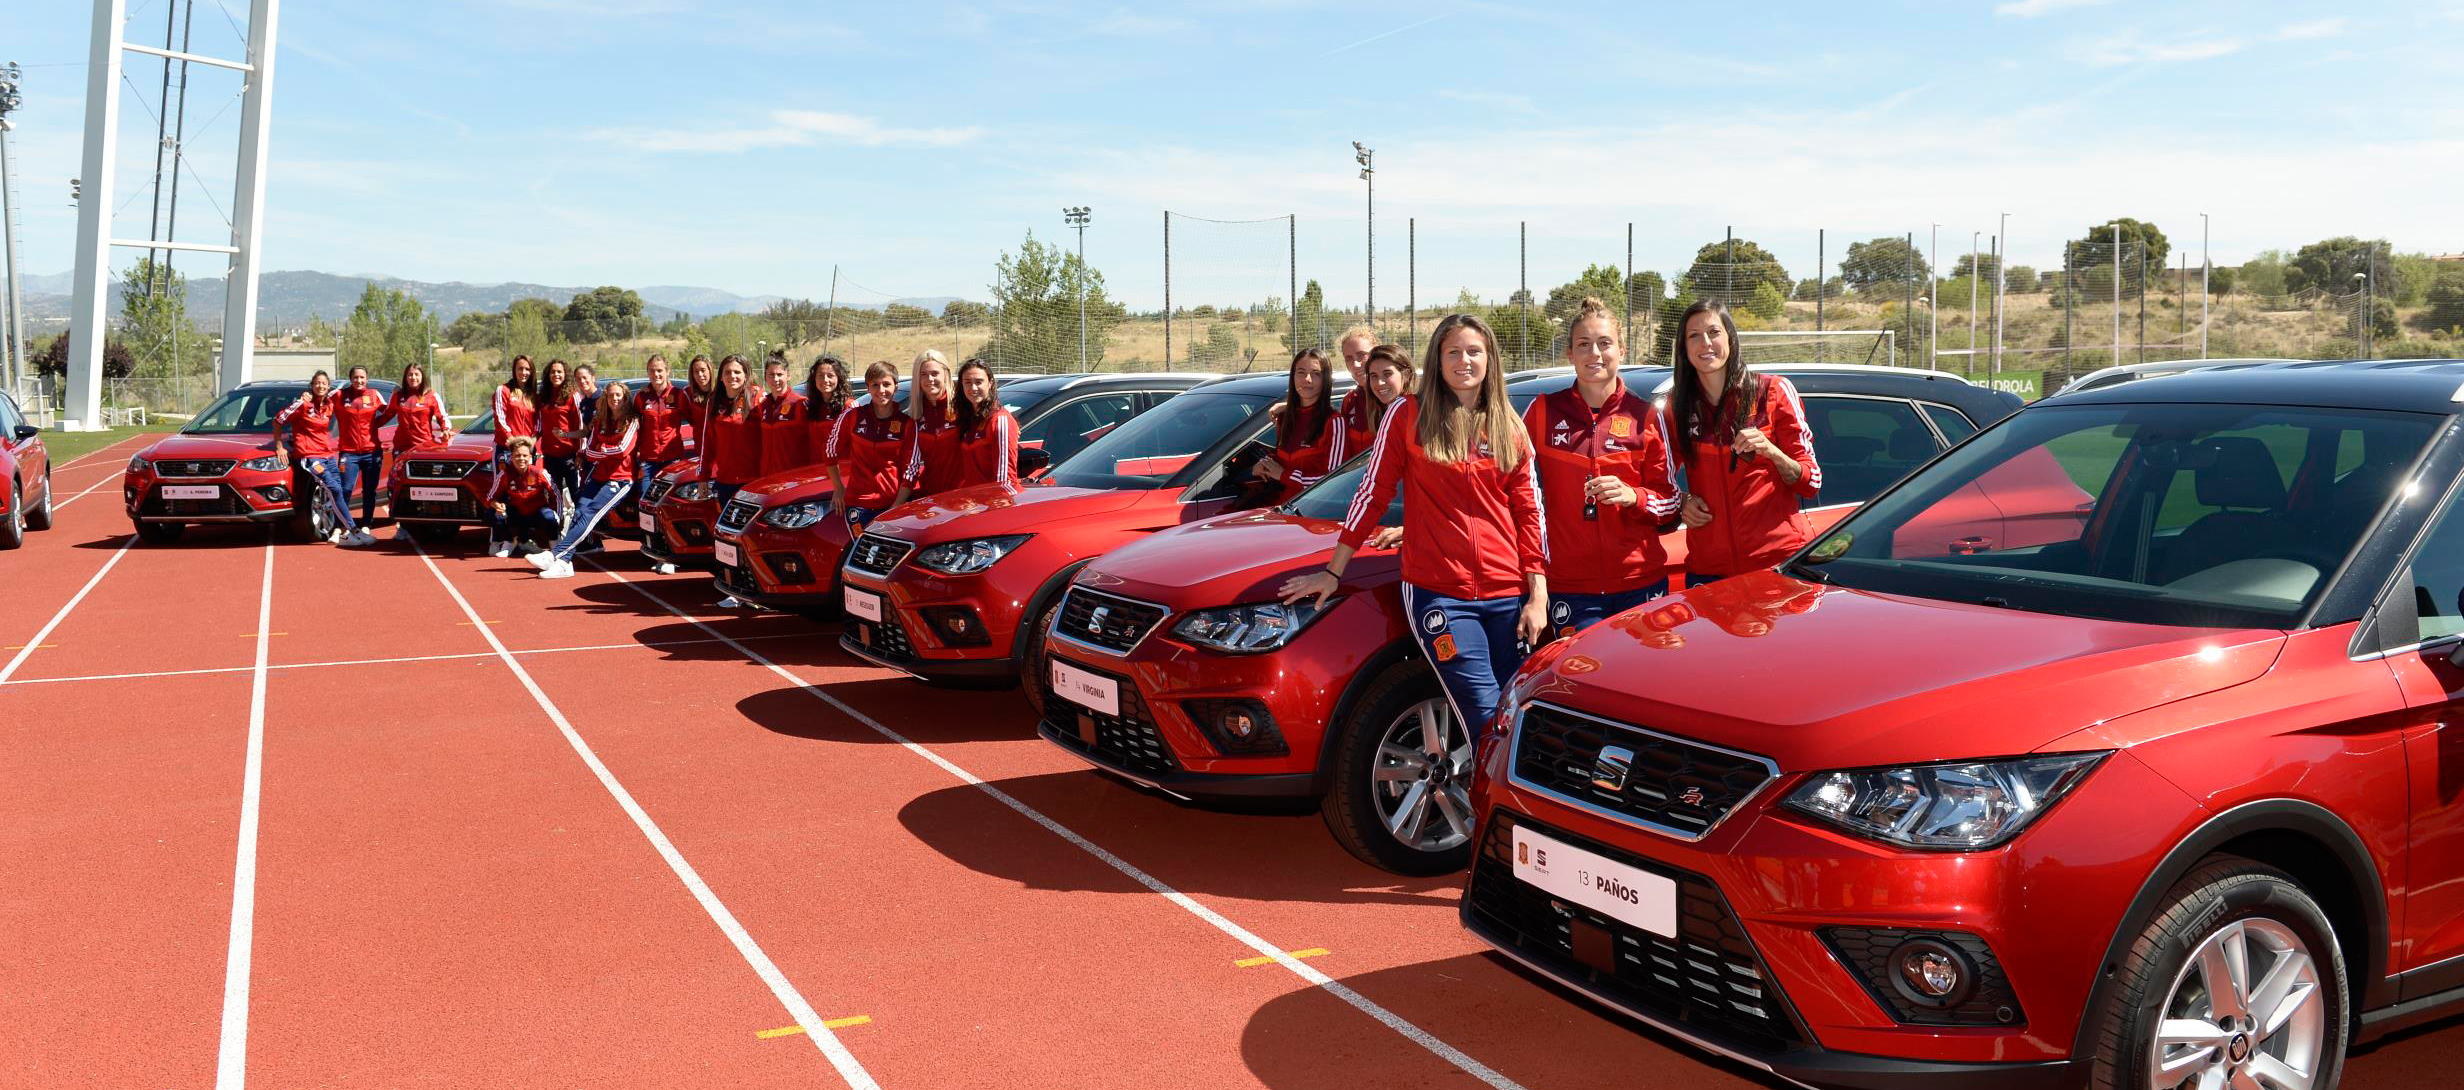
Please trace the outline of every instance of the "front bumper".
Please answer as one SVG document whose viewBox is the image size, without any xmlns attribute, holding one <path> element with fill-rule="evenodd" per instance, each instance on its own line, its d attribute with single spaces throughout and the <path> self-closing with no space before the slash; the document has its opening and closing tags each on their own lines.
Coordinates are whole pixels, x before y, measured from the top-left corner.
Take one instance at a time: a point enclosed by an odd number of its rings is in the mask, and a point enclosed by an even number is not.
<svg viewBox="0 0 2464 1090">
<path fill-rule="evenodd" d="M 256 473 L 248 472 L 217 478 L 164 478 L 152 476 L 135 481 L 124 476 L 123 490 L 124 510 L 132 522 L 221 523 L 262 523 L 293 517 L 293 479 L 287 472 Z M 164 487 L 215 487 L 220 494 L 211 499 L 166 499 L 161 494 Z M 269 497 L 269 490 L 281 492 L 280 500 Z"/>
<path fill-rule="evenodd" d="M 714 568 L 720 586 L 735 597 L 770 608 L 808 611 L 837 609 L 842 599 L 838 575 L 845 548 L 843 522 L 837 535 L 827 533 L 828 520 L 802 530 L 781 530 L 755 522 L 730 539 L 739 547 L 742 562 L 732 569 Z"/>
<path fill-rule="evenodd" d="M 924 680 L 964 685 L 1002 685 L 1016 680 L 1011 654 L 1014 632 L 1026 593 L 1007 597 L 985 575 L 943 576 L 929 574 L 901 562 L 890 577 L 846 567 L 838 568 L 840 587 L 868 592 L 880 598 L 882 618 L 878 623 L 849 613 L 839 645 L 855 656 Z M 952 647 L 934 635 L 922 612 L 929 609 L 967 610 L 986 633 L 984 645 Z"/>
<path fill-rule="evenodd" d="M 708 501 L 679 501 L 671 499 L 658 504 L 653 512 L 657 527 L 655 532 L 643 535 L 641 548 L 644 554 L 654 561 L 685 567 L 707 569 L 713 566 L 711 544 L 719 505 Z"/>
</svg>

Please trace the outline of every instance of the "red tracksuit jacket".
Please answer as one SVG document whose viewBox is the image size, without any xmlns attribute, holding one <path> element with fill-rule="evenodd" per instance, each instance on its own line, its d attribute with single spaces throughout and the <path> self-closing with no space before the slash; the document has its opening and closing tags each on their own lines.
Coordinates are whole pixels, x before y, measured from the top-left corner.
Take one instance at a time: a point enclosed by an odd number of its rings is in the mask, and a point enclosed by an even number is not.
<svg viewBox="0 0 2464 1090">
<path fill-rule="evenodd" d="M 1315 420 L 1306 419 L 1287 404 L 1277 421 L 1274 458 L 1282 465 L 1283 492 L 1276 502 L 1286 501 L 1324 477 L 1329 468 L 1331 444 L 1342 427 L 1341 416 L 1332 414 L 1321 401 Z M 1315 436 L 1308 434 L 1314 426 Z"/>
<path fill-rule="evenodd" d="M 567 432 L 579 432 L 582 428 L 583 413 L 580 395 L 570 392 L 560 397 L 554 396 L 546 397 L 537 412 L 539 450 L 543 455 L 563 457 L 577 453 L 581 445 L 581 436 L 561 434 Z"/>
<path fill-rule="evenodd" d="M 803 467 L 814 460 L 808 456 L 807 430 L 810 425 L 803 419 L 805 397 L 791 388 L 787 394 L 768 396 L 760 412 L 760 476 L 765 477 Z"/>
<path fill-rule="evenodd" d="M 807 395 L 804 401 L 803 418 L 806 429 L 806 457 L 808 462 L 815 465 L 828 465 L 831 459 L 828 454 L 830 443 L 846 410 L 843 406 L 834 409 L 826 402 Z"/>
<path fill-rule="evenodd" d="M 1357 387 L 1344 397 L 1337 420 L 1330 424 L 1327 463 L 1329 471 L 1368 450 L 1374 441 L 1378 421 L 1372 418 L 1375 396 L 1365 389 Z"/>
<path fill-rule="evenodd" d="M 839 467 L 844 491 L 839 500 L 844 507 L 877 508 L 885 506 L 896 496 L 912 423 L 901 408 L 893 404 L 887 417 L 876 417 L 869 406 L 851 408 L 841 414 L 824 453 L 825 460 Z"/>
<path fill-rule="evenodd" d="M 418 394 L 408 394 L 398 388 L 378 422 L 392 421 L 396 426 L 391 446 L 397 453 L 447 443 L 451 428 L 451 420 L 438 394 L 431 390 Z"/>
<path fill-rule="evenodd" d="M 927 405 L 921 418 L 915 421 L 909 431 L 908 447 L 903 461 L 902 480 L 914 496 L 931 495 L 957 487 L 962 483 L 958 454 L 961 437 L 952 406 L 945 402 L 938 405 Z"/>
<path fill-rule="evenodd" d="M 663 463 L 674 461 L 684 456 L 682 428 L 687 402 L 671 381 L 663 390 L 646 386 L 633 395 L 633 406 L 638 425 L 636 450 L 639 460 Z"/>
<path fill-rule="evenodd" d="M 1604 595 L 1657 582 L 1665 573 L 1666 555 L 1658 527 L 1678 511 L 1659 415 L 1648 400 L 1632 396 L 1620 381 L 1596 412 L 1573 386 L 1533 400 L 1525 414 L 1525 426 L 1538 453 L 1538 474 L 1545 505 L 1550 556 L 1548 575 L 1551 592 Z M 1635 506 L 1599 504 L 1594 518 L 1585 519 L 1585 483 L 1599 476 L 1615 476 L 1638 492 Z"/>
<path fill-rule="evenodd" d="M 330 390 L 322 400 L 310 394 L 305 402 L 295 402 L 277 413 L 274 423 L 287 429 L 293 441 L 293 453 L 298 459 L 329 458 L 337 453 L 334 439 L 330 431 L 335 393 Z"/>
<path fill-rule="evenodd" d="M 525 470 L 517 474 L 510 466 L 496 476 L 487 498 L 488 503 L 504 502 L 511 513 L 532 514 L 557 506 L 559 492 L 540 463 L 535 461 Z"/>
<path fill-rule="evenodd" d="M 1357 492 L 1343 522 L 1337 542 L 1356 549 L 1376 527 L 1399 485 L 1403 491 L 1408 530 L 1401 551 L 1401 577 L 1413 586 L 1445 597 L 1482 600 L 1523 594 L 1528 575 L 1546 573 L 1548 557 L 1535 457 L 1526 457 L 1512 470 L 1503 469 L 1484 443 L 1467 461 L 1439 464 L 1426 454 L 1417 439 L 1418 399 L 1405 396 L 1388 409 Z"/>
<path fill-rule="evenodd" d="M 601 425 L 592 429 L 581 452 L 589 467 L 589 479 L 596 481 L 631 481 L 634 477 L 634 452 L 639 432 L 639 420 L 628 420 L 621 429 L 613 431 Z"/>
<path fill-rule="evenodd" d="M 508 448 L 511 440 L 518 437 L 536 437 L 538 433 L 537 411 L 535 403 L 527 396 L 500 384 L 495 390 L 493 402 L 495 445 L 500 449 Z"/>
<path fill-rule="evenodd" d="M 1801 511 L 1801 500 L 1817 496 L 1822 480 L 1803 406 L 1791 382 L 1777 375 L 1760 375 L 1750 425 L 1761 429 L 1770 441 L 1805 469 L 1796 485 L 1785 484 L 1771 464 L 1757 456 L 1731 456 L 1732 430 L 1719 420 L 1691 426 L 1676 448 L 1682 457 L 1689 493 L 1703 497 L 1714 514 L 1710 524 L 1688 530 L 1686 568 L 1688 585 L 1775 565 L 1811 539 L 1811 525 Z"/>
<path fill-rule="evenodd" d="M 735 485 L 750 483 L 761 475 L 761 418 L 762 392 L 756 387 L 747 386 L 740 411 L 723 415 L 715 397 L 705 411 L 704 424 L 700 431 L 701 477 Z"/>
<path fill-rule="evenodd" d="M 1017 485 L 1018 426 L 1009 410 L 996 406 L 992 414 L 979 422 L 975 428 L 961 434 L 958 441 L 957 460 L 959 466 L 957 487 L 985 484 Z"/>
<path fill-rule="evenodd" d="M 345 385 L 333 391 L 332 413 L 339 425 L 338 449 L 345 454 L 366 454 L 379 452 L 378 430 L 386 410 L 386 398 L 372 388 L 365 388 L 355 394 Z"/>
</svg>

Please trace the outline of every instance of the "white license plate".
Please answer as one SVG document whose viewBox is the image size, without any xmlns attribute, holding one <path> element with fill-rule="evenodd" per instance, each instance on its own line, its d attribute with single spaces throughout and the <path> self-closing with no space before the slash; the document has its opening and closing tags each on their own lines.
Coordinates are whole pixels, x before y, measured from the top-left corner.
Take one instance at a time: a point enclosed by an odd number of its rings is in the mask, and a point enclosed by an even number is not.
<svg viewBox="0 0 2464 1090">
<path fill-rule="evenodd" d="M 844 602 L 846 611 L 851 615 L 879 624 L 883 619 L 882 601 L 879 595 L 852 587 L 844 587 Z"/>
<path fill-rule="evenodd" d="M 646 508 L 638 511 L 638 524 L 641 531 L 646 534 L 652 533 L 657 530 L 657 523 L 655 514 L 650 510 Z"/>
<path fill-rule="evenodd" d="M 221 492 L 218 486 L 196 486 L 166 485 L 161 488 L 161 498 L 173 500 L 210 500 L 220 498 Z"/>
<path fill-rule="evenodd" d="M 1106 715 L 1117 717 L 1119 713 L 1118 683 L 1112 679 L 1071 667 L 1055 658 L 1052 662 L 1053 682 L 1056 693 L 1073 702 Z"/>
<path fill-rule="evenodd" d="M 735 544 L 722 540 L 714 540 L 713 545 L 714 556 L 719 563 L 732 567 L 737 566 L 741 563 L 740 551 Z"/>
<path fill-rule="evenodd" d="M 409 498 L 416 501 L 452 502 L 459 499 L 459 491 L 455 488 L 414 486 L 409 489 Z"/>
<path fill-rule="evenodd" d="M 1514 877 L 1561 899 L 1601 913 L 1635 927 L 1667 937 L 1676 937 L 1676 883 L 1672 880 L 1546 837 L 1519 825 L 1513 829 Z"/>
</svg>

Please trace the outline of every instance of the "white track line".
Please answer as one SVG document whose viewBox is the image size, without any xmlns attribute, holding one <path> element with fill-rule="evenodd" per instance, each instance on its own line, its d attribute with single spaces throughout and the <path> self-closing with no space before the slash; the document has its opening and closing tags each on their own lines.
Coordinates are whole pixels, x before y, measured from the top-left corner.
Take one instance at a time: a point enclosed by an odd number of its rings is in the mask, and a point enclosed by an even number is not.
<svg viewBox="0 0 2464 1090">
<path fill-rule="evenodd" d="M 418 551 L 423 562 L 606 789 L 636 825 L 793 1019 L 826 1057 L 851 1090 L 880 1090 L 873 1078 L 692 867 L 664 833 L 608 769 L 513 654 L 506 648 L 425 551 Z M 712 630 L 712 635 L 741 649 L 735 642 Z"/>
<path fill-rule="evenodd" d="M 114 452 L 130 443 L 146 439 L 149 435 L 162 433 L 147 433 L 117 441 L 107 446 L 80 456 L 65 464 L 52 467 L 54 473 L 80 466 L 89 461 Z"/>
<path fill-rule="evenodd" d="M 0 683 L 9 686 L 143 679 L 182 676 L 242 673 L 253 671 L 257 667 L 249 666 L 44 678 L 20 679 Z M 273 664 L 265 668 L 273 671 L 393 664 L 496 657 L 496 652 L 482 652 L 283 664 Z M 514 655 L 535 655 L 557 653 L 633 649 L 653 649 L 718 643 L 717 638 L 688 640 L 623 643 L 512 650 Z M 797 632 L 745 636 L 738 639 L 755 640 L 808 637 L 810 633 Z"/>
<path fill-rule="evenodd" d="M 666 602 L 646 587 L 594 562 L 596 567 L 670 613 L 710 633 L 763 667 L 958 779 L 981 790 L 1008 807 L 1247 946 L 1497 1090 L 1524 1090 L 1519 1084 L 1330 977 L 1051 818 L 931 750 L 911 740 Z"/>
<path fill-rule="evenodd" d="M 269 541 L 266 546 L 251 695 L 251 703 L 233 888 L 233 898 L 216 1085 L 217 1090 L 241 1090 L 245 1080 L 251 958 L 253 946 L 253 909 L 256 872 L 270 631 L 274 545 Z"/>
<path fill-rule="evenodd" d="M 83 497 L 100 489 L 107 485 L 115 482 L 115 478 L 106 475 L 103 479 L 64 500 L 57 500 L 52 503 L 52 507 L 55 512 Z"/>
<path fill-rule="evenodd" d="M 0 670 L 0 684 L 4 684 L 20 667 L 69 614 L 125 555 L 136 539 L 133 535 L 127 537 L 111 557 L 87 582 Z"/>
</svg>

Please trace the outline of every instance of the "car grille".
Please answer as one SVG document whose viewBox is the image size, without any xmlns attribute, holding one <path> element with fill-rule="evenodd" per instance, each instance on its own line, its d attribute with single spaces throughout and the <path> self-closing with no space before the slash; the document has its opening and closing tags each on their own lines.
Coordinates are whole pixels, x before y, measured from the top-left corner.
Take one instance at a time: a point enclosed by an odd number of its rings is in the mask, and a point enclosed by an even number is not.
<svg viewBox="0 0 2464 1090">
<path fill-rule="evenodd" d="M 482 464 L 476 461 L 423 459 L 412 459 L 405 464 L 404 475 L 407 479 L 430 480 L 460 480 L 467 477 Z"/>
<path fill-rule="evenodd" d="M 1526 706 L 1514 734 L 1513 780 L 1580 806 L 1685 839 L 1699 839 L 1776 774 L 1776 768 L 1768 761 L 1573 712 L 1540 702 Z M 1602 753 L 1611 746 L 1630 753 L 1627 769 L 1614 790 L 1598 781 Z"/>
<path fill-rule="evenodd" d="M 230 459 L 212 460 L 167 460 L 154 462 L 156 474 L 161 477 L 190 478 L 219 477 L 231 473 L 237 461 Z"/>
<path fill-rule="evenodd" d="M 739 597 L 747 597 L 759 594 L 759 590 L 747 569 L 729 565 L 717 565 L 714 569 L 714 580 L 725 593 Z"/>
<path fill-rule="evenodd" d="M 675 482 L 665 478 L 656 478 L 644 487 L 642 497 L 645 504 L 654 506 L 663 500 L 674 487 Z"/>
<path fill-rule="evenodd" d="M 1072 669 L 1109 678 L 1117 684 L 1120 715 L 1109 716 L 1059 696 L 1052 684 L 1051 660 L 1047 656 L 1039 673 L 1045 728 L 1051 738 L 1102 763 L 1135 773 L 1166 776 L 1181 769 L 1163 738 L 1134 681 L 1126 677 L 1086 667 L 1075 660 L 1068 661 Z"/>
<path fill-rule="evenodd" d="M 730 499 L 720 513 L 717 524 L 720 533 L 732 535 L 741 534 L 762 509 L 760 499 L 739 495 Z"/>
<path fill-rule="evenodd" d="M 1490 935 L 1555 974 L 1594 989 L 1632 1010 L 1720 1036 L 1767 1055 L 1803 1048 L 1804 1038 L 1734 913 L 1709 878 L 1649 861 L 1500 809 L 1490 821 L 1466 893 L 1466 912 Z M 1512 829 L 1517 824 L 1672 880 L 1677 884 L 1677 937 L 1660 936 L 1560 899 L 1513 876 Z M 1609 933 L 1611 967 L 1602 970 L 1575 955 L 1577 924 Z"/>
<path fill-rule="evenodd" d="M 1162 607 L 1073 585 L 1069 590 L 1058 613 L 1053 631 L 1070 639 L 1124 654 L 1134 649 L 1167 614 Z"/>
<path fill-rule="evenodd" d="M 913 660 L 916 656 L 902 624 L 894 612 L 885 607 L 885 619 L 877 623 L 850 616 L 845 623 L 845 638 L 876 656 L 893 661 Z"/>
<path fill-rule="evenodd" d="M 405 499 L 391 505 L 395 518 L 479 521 L 485 520 L 478 500 L 465 497 L 452 501 L 413 500 Z"/>
<path fill-rule="evenodd" d="M 879 575 L 888 575 L 915 547 L 913 543 L 867 533 L 859 537 L 849 551 L 847 565 L 857 570 Z"/>
<path fill-rule="evenodd" d="M 707 549 L 712 544 L 709 525 L 698 520 L 676 520 L 671 522 L 665 522 L 661 524 L 670 527 L 687 548 Z"/>
<path fill-rule="evenodd" d="M 157 492 L 149 496 L 140 507 L 141 517 L 170 518 L 193 518 L 243 516 L 252 513 L 245 501 L 228 486 L 217 486 L 221 494 L 215 499 L 165 499 Z"/>
</svg>

